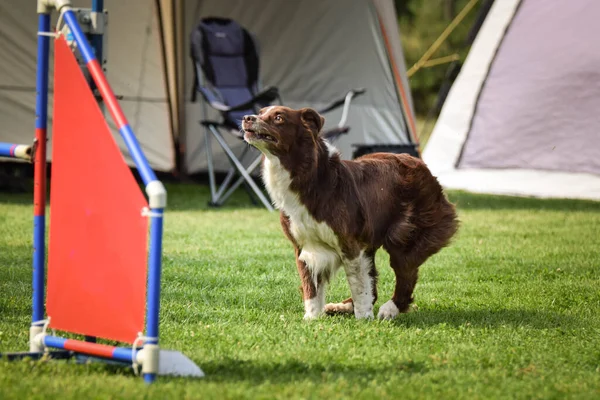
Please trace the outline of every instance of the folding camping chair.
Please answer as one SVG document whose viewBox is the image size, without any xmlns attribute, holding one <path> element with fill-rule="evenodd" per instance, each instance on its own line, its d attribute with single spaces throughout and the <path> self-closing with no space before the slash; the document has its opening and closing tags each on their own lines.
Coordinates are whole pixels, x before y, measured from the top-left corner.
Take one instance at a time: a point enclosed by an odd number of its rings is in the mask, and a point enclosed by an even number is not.
<svg viewBox="0 0 600 400">
<path fill-rule="evenodd" d="M 201 92 L 203 99 L 203 114 L 206 119 L 207 104 L 220 113 L 222 121 L 204 119 L 199 122 L 204 127 L 211 198 L 210 205 L 221 206 L 243 182 L 252 199 L 252 191 L 269 211 L 274 211 L 271 203 L 252 178 L 251 174 L 261 163 L 261 154 L 250 146 L 246 146 L 238 159 L 222 135 L 220 130 L 224 130 L 243 142 L 243 135 L 240 128 L 241 121 L 244 115 L 257 113 L 261 108 L 274 104 L 275 100 L 282 104 L 278 88 L 271 86 L 261 90 L 259 79 L 259 57 L 258 42 L 254 36 L 236 22 L 228 18 L 211 17 L 201 19 L 190 34 L 191 56 L 194 66 L 195 77 L 191 100 L 195 102 L 197 92 Z M 355 89 L 349 91 L 346 95 L 318 112 L 326 113 L 344 105 L 341 119 L 337 126 L 322 134 L 331 141 L 348 132 L 349 128 L 345 125 L 352 98 L 363 93 L 365 89 Z M 219 188 L 217 189 L 211 144 L 211 135 L 215 138 L 229 159 L 231 166 Z M 254 157 L 253 161 L 245 168 L 243 158 L 249 154 Z M 232 184 L 236 171 L 241 176 Z"/>
</svg>

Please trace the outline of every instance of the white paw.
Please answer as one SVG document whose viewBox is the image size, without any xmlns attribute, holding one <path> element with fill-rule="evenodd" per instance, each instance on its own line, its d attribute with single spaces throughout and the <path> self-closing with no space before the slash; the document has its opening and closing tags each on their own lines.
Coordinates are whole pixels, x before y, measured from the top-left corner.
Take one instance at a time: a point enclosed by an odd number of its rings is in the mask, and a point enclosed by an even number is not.
<svg viewBox="0 0 600 400">
<path fill-rule="evenodd" d="M 329 303 L 325 305 L 324 309 L 325 313 L 330 314 L 350 314 L 354 312 L 354 307 L 352 302 L 349 302 L 345 303 Z"/>
<path fill-rule="evenodd" d="M 374 318 L 374 314 L 372 308 L 370 308 L 362 310 L 355 308 L 355 318 L 358 319 L 372 319 Z"/>
<path fill-rule="evenodd" d="M 320 315 L 319 314 L 305 313 L 303 319 L 307 321 L 318 319 Z"/>
<path fill-rule="evenodd" d="M 393 319 L 399 315 L 400 313 L 399 309 L 397 307 L 391 299 L 384 304 L 380 307 L 378 314 L 378 318 L 381 319 Z"/>
<path fill-rule="evenodd" d="M 311 298 L 313 299 L 308 299 L 304 301 L 305 307 L 305 311 L 304 320 L 310 320 L 318 318 L 323 312 L 323 306 L 321 302 L 320 302 L 318 298 Z"/>
</svg>

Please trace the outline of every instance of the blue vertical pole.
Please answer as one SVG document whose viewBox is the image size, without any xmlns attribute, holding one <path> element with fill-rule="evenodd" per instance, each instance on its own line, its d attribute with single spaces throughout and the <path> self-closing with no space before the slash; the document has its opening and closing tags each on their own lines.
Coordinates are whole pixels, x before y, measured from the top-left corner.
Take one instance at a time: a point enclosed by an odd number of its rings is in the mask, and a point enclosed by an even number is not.
<svg viewBox="0 0 600 400">
<path fill-rule="evenodd" d="M 91 34 L 91 46 L 94 48 L 96 57 L 99 61 L 101 67 L 102 66 L 103 60 L 103 34 Z M 92 12 L 103 13 L 104 5 L 104 0 L 92 0 Z"/>
<path fill-rule="evenodd" d="M 92 48 L 99 63 L 102 69 L 103 63 L 103 34 L 90 34 L 90 43 Z M 92 7 L 91 9 L 93 13 L 103 13 L 104 5 L 104 0 L 92 0 Z M 91 86 L 92 90 L 96 89 L 95 83 L 92 79 Z M 101 98 L 97 101 L 101 104 Z"/>
<path fill-rule="evenodd" d="M 163 226 L 163 215 L 164 209 L 160 208 L 151 209 L 150 232 L 150 244 L 148 282 L 147 305 L 146 330 L 146 336 L 157 339 L 151 339 L 146 341 L 147 344 L 158 344 L 159 328 L 159 320 L 160 298 L 161 265 Z M 144 378 L 145 382 L 150 383 L 156 379 L 156 374 L 144 374 Z"/>
<path fill-rule="evenodd" d="M 36 100 L 36 113 L 35 126 L 36 148 L 34 162 L 34 226 L 33 249 L 33 303 L 32 322 L 40 321 L 44 319 L 45 312 L 44 308 L 45 248 L 45 217 L 46 195 L 46 141 L 47 119 L 48 89 L 49 43 L 49 36 L 38 34 L 37 45 Z M 38 33 L 50 32 L 50 13 L 39 13 L 38 18 Z"/>
</svg>

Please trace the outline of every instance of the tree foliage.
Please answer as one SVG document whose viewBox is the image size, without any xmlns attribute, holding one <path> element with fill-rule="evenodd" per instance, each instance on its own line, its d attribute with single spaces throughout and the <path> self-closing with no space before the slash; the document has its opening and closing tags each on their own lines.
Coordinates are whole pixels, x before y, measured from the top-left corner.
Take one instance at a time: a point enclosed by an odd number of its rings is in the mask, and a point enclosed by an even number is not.
<svg viewBox="0 0 600 400">
<path fill-rule="evenodd" d="M 424 54 L 451 22 L 458 13 L 467 5 L 470 0 L 395 0 L 407 69 L 411 68 Z M 450 64 L 446 63 L 438 65 L 419 69 L 409 79 L 417 114 L 426 115 L 436 104 L 438 93 L 448 72 Z M 455 54 L 459 56 L 459 65 L 463 62 L 469 50 L 466 39 L 477 17 L 478 11 L 484 1 L 480 0 L 433 55 L 430 59 L 434 59 Z"/>
</svg>

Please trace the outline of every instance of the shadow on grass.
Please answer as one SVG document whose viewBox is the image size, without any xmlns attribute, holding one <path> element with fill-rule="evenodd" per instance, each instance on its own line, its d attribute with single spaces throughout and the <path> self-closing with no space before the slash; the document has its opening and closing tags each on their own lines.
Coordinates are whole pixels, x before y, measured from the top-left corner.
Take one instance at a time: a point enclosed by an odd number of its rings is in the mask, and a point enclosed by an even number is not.
<svg viewBox="0 0 600 400">
<path fill-rule="evenodd" d="M 12 192 L 0 192 L 0 205 L 4 204 L 19 205 L 30 205 L 33 210 L 33 193 L 25 192 L 16 193 Z"/>
<path fill-rule="evenodd" d="M 577 319 L 554 312 L 512 309 L 506 309 L 502 310 L 423 310 L 402 315 L 392 322 L 397 326 L 409 328 L 412 327 L 427 328 L 440 325 L 445 325 L 455 327 L 465 326 L 482 327 L 500 327 L 504 326 L 517 327 L 528 327 L 536 329 L 577 328 L 584 325 Z"/>
<path fill-rule="evenodd" d="M 461 191 L 447 191 L 448 197 L 459 209 L 470 210 L 544 210 L 567 211 L 596 211 L 600 212 L 600 202 L 588 200 L 554 199 L 544 199 L 491 195 L 477 194 Z"/>
<path fill-rule="evenodd" d="M 298 381 L 302 382 L 311 381 L 317 384 L 322 383 L 324 379 L 333 380 L 342 377 L 347 381 L 370 380 L 390 374 L 402 374 L 406 377 L 428 373 L 428 368 L 424 362 L 404 361 L 393 364 L 382 364 L 375 367 L 363 365 L 343 365 L 332 363 L 312 363 L 296 360 L 276 361 L 272 362 L 236 359 L 227 357 L 216 361 L 194 360 L 206 375 L 200 379 L 190 377 L 170 376 L 159 376 L 158 381 L 165 379 L 171 381 L 184 383 L 209 382 L 217 383 L 236 382 L 248 382 L 252 384 L 261 384 L 265 382 L 283 384 Z M 119 363 L 94 360 L 90 362 L 81 362 L 74 359 L 67 360 L 52 360 L 51 363 L 59 363 L 63 365 L 69 365 L 79 374 L 86 376 L 104 374 L 134 378 L 134 373 L 130 365 Z M 52 365 L 47 362 L 36 360 L 29 363 L 33 367 L 40 370 L 52 369 Z M 0 362 L 9 362 L 0 357 Z"/>
<path fill-rule="evenodd" d="M 395 364 L 379 365 L 375 367 L 371 366 L 342 365 L 333 363 L 312 363 L 296 360 L 292 360 L 280 362 L 261 362 L 228 358 L 216 361 L 198 363 L 206 375 L 206 379 L 213 382 L 245 381 L 257 384 L 267 381 L 273 383 L 285 383 L 295 381 L 312 381 L 316 383 L 323 382 L 324 374 L 329 379 L 335 379 L 338 375 L 349 381 L 377 378 L 390 373 L 411 375 L 418 374 L 423 374 L 428 371 L 427 367 L 423 362 L 406 361 Z"/>
</svg>

